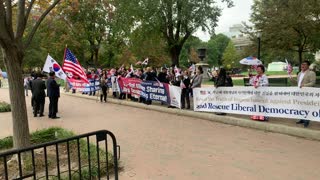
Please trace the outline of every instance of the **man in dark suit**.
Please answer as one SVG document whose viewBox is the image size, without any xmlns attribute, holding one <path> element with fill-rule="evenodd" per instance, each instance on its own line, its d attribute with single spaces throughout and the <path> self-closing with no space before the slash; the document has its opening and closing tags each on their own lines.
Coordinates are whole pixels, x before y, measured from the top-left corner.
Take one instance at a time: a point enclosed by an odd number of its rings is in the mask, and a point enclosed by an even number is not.
<svg viewBox="0 0 320 180">
<path fill-rule="evenodd" d="M 32 91 L 32 95 L 34 111 L 34 117 L 37 117 L 38 111 L 40 117 L 44 116 L 43 111 L 44 113 L 45 96 L 45 88 L 46 90 L 45 82 L 41 79 L 42 75 L 39 73 L 36 78 L 36 79 L 33 80 L 32 83 L 30 83 Z"/>
<path fill-rule="evenodd" d="M 159 73 L 157 78 L 158 78 L 159 81 L 165 83 L 169 83 L 169 80 L 167 72 L 167 68 L 163 67 L 161 72 Z"/>
<path fill-rule="evenodd" d="M 49 106 L 49 118 L 56 119 L 61 118 L 56 116 L 56 115 L 58 108 L 58 100 L 60 96 L 60 90 L 59 86 L 55 80 L 55 72 L 50 72 L 49 75 L 50 76 L 48 80 L 47 81 L 47 86 L 48 90 L 47 93 L 50 101 Z"/>
</svg>

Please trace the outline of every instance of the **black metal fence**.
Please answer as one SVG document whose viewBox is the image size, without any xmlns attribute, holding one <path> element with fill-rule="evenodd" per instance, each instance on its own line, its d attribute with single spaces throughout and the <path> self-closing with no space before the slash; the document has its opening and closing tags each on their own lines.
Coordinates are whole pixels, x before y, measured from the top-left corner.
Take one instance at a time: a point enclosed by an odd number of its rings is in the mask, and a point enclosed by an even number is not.
<svg viewBox="0 0 320 180">
<path fill-rule="evenodd" d="M 16 180 L 25 179 L 100 179 L 113 179 L 118 180 L 118 159 L 120 159 L 120 146 L 118 146 L 114 134 L 106 130 L 102 130 L 63 139 L 36 145 L 21 149 L 17 149 L 5 152 L 0 154 L 0 180 L 4 179 L 7 180 L 12 179 Z M 111 138 L 112 142 L 107 140 Z M 110 147 L 111 152 L 108 151 Z"/>
</svg>

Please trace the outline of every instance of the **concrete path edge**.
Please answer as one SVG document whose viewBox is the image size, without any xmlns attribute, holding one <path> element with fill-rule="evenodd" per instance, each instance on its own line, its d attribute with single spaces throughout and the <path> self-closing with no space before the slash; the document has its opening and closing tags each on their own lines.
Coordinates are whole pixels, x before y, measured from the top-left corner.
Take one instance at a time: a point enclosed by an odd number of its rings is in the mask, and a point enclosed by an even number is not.
<svg viewBox="0 0 320 180">
<path fill-rule="evenodd" d="M 122 105 L 149 110 L 174 114 L 182 116 L 191 117 L 227 124 L 232 125 L 260 130 L 268 132 L 272 132 L 277 133 L 289 135 L 297 137 L 303 138 L 320 141 L 320 131 L 302 128 L 292 127 L 279 124 L 274 124 L 266 122 L 251 121 L 249 120 L 234 117 L 226 116 L 222 116 L 216 115 L 212 113 L 200 112 L 183 110 L 179 109 L 175 109 L 167 108 L 167 106 L 162 106 L 164 107 L 158 106 L 148 105 L 140 103 L 123 100 L 114 99 L 108 98 L 106 103 L 110 103 Z M 99 101 L 97 97 L 90 96 L 78 94 L 63 93 L 63 94 L 92 100 Z"/>
</svg>

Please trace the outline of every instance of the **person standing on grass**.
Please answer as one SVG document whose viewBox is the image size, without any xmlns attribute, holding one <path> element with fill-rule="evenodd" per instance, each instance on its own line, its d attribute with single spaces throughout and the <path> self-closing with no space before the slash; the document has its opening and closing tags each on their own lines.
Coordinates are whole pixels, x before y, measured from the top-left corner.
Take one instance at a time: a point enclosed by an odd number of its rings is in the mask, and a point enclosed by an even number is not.
<svg viewBox="0 0 320 180">
<path fill-rule="evenodd" d="M 298 74 L 297 79 L 297 81 L 293 80 L 291 76 L 290 79 L 293 83 L 297 83 L 297 84 L 299 88 L 310 87 L 314 87 L 316 83 L 316 75 L 314 71 L 312 71 L 309 69 L 310 63 L 309 61 L 304 61 L 301 65 L 301 70 Z M 310 120 L 301 119 L 301 120 L 295 123 L 300 124 L 304 124 L 305 129 L 306 128 L 309 126 L 310 122 Z"/>
</svg>

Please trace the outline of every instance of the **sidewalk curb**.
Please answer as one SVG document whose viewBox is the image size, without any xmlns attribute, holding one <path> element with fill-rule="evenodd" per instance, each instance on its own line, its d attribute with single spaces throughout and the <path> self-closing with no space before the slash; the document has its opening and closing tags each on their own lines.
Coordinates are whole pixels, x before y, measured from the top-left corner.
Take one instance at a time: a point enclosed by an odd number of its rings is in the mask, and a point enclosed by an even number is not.
<svg viewBox="0 0 320 180">
<path fill-rule="evenodd" d="M 185 110 L 168 108 L 165 106 L 162 107 L 143 104 L 142 103 L 132 102 L 124 100 L 120 100 L 111 98 L 107 98 L 107 102 L 115 104 L 128 106 L 138 108 L 155 111 L 162 112 L 184 116 L 197 118 L 226 124 L 249 128 L 266 131 L 267 132 L 271 132 L 289 135 L 297 137 L 320 141 L 320 131 L 302 128 L 292 127 L 279 124 L 275 124 L 264 122 L 251 121 L 249 120 L 234 117 L 226 116 L 221 116 L 213 114 L 214 113 L 198 112 Z M 62 93 L 69 96 L 73 96 L 87 99 L 99 101 L 96 96 L 91 96 L 78 94 Z"/>
</svg>

